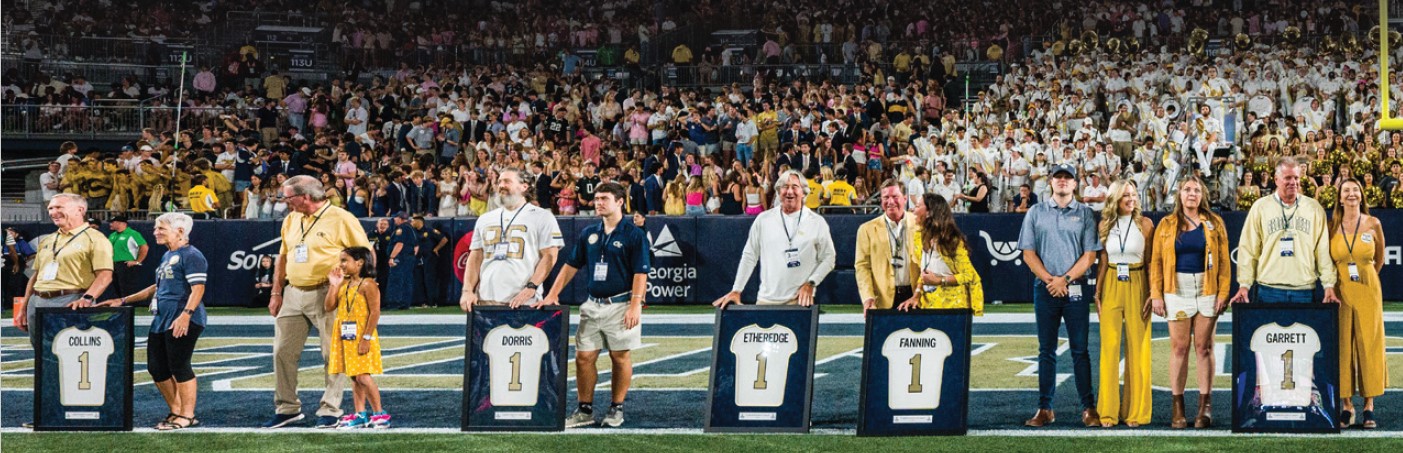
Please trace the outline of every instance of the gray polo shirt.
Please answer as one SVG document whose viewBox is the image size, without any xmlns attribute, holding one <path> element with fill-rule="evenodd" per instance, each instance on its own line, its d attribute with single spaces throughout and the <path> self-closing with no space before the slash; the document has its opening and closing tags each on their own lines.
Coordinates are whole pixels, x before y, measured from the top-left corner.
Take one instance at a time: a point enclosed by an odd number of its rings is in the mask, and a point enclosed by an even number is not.
<svg viewBox="0 0 1403 453">
<path fill-rule="evenodd" d="M 1097 234 L 1094 214 L 1090 207 L 1074 200 L 1064 208 L 1059 208 L 1053 200 L 1049 199 L 1032 207 L 1026 214 L 1022 224 L 1018 245 L 1019 249 L 1035 251 L 1049 273 L 1054 276 L 1064 275 L 1073 267 L 1083 253 L 1103 250 Z"/>
</svg>

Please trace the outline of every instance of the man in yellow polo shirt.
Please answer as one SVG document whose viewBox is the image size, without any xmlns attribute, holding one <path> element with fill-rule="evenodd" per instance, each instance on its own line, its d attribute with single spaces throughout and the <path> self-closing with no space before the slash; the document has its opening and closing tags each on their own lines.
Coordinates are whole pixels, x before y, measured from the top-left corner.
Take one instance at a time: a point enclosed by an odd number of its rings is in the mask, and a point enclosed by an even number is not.
<svg viewBox="0 0 1403 453">
<path fill-rule="evenodd" d="M 188 192 L 188 198 L 191 210 L 195 214 L 191 216 L 196 219 L 209 219 L 216 213 L 219 207 L 219 200 L 214 191 L 205 185 L 207 177 L 201 174 L 196 174 L 191 177 L 191 188 Z"/>
<path fill-rule="evenodd" d="M 281 247 L 275 269 L 269 307 L 270 313 L 275 319 L 274 360 L 275 390 L 275 416 L 262 426 L 266 428 L 279 428 L 303 419 L 301 403 L 297 391 L 299 362 L 311 327 L 317 327 L 324 370 L 332 341 L 337 335 L 334 313 L 325 312 L 323 304 L 329 288 L 327 274 L 340 263 L 340 254 L 344 249 L 355 246 L 371 247 L 366 233 L 355 216 L 327 201 L 325 188 L 313 177 L 301 175 L 287 179 L 280 189 L 290 211 L 281 228 Z M 316 413 L 318 429 L 335 427 L 341 415 L 345 375 L 331 375 L 324 372 L 325 390 Z"/>
<path fill-rule="evenodd" d="M 87 201 L 77 194 L 64 193 L 55 195 L 48 204 L 48 212 L 52 221 L 59 228 L 56 232 L 40 239 L 33 265 L 34 272 L 27 283 L 23 300 L 14 307 L 14 325 L 21 330 L 28 332 L 35 355 L 39 358 L 41 326 L 31 329 L 30 324 L 38 308 L 64 307 L 83 308 L 94 305 L 96 297 L 100 296 L 112 281 L 113 255 L 111 244 L 101 233 L 90 227 L 86 221 Z M 33 428 L 32 423 L 24 423 L 24 427 Z"/>
</svg>

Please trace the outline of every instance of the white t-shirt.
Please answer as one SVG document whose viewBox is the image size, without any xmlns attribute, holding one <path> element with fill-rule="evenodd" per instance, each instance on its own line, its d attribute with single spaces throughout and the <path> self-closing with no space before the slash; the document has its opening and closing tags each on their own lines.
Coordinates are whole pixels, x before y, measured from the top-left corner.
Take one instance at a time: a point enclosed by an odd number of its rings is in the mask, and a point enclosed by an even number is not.
<svg viewBox="0 0 1403 453">
<path fill-rule="evenodd" d="M 949 336 L 940 330 L 928 329 L 916 332 L 907 327 L 893 333 L 884 341 L 881 354 L 889 361 L 888 393 L 890 410 L 931 410 L 939 407 L 944 363 L 953 351 Z"/>
<path fill-rule="evenodd" d="M 1313 387 L 1313 355 L 1321 350 L 1320 338 L 1315 330 L 1299 322 L 1286 327 L 1273 323 L 1259 327 L 1252 335 L 1250 348 L 1255 354 L 1259 389 L 1263 406 L 1286 407 L 1310 406 Z"/>
<path fill-rule="evenodd" d="M 530 204 L 524 204 L 522 208 L 512 212 L 502 208 L 492 210 L 480 217 L 475 226 L 469 250 L 482 250 L 484 254 L 479 283 L 478 294 L 482 300 L 502 302 L 511 300 L 528 282 L 540 259 L 539 250 L 563 247 L 562 234 L 555 218 L 549 211 Z"/>
<path fill-rule="evenodd" d="M 793 330 L 779 324 L 766 329 L 753 324 L 737 331 L 731 342 L 730 350 L 736 357 L 735 374 L 735 391 L 736 405 L 742 407 L 779 407 L 783 402 L 786 388 L 790 356 L 798 350 L 798 342 Z"/>
<path fill-rule="evenodd" d="M 1102 197 L 1106 196 L 1108 189 L 1103 185 L 1093 185 L 1087 182 L 1080 193 L 1083 198 L 1096 197 Z M 1088 202 L 1087 205 L 1097 212 L 1101 212 L 1105 205 L 1104 200 L 1099 202 Z"/>
<path fill-rule="evenodd" d="M 40 178 L 42 198 L 44 202 L 47 202 L 61 191 L 58 189 L 49 189 L 49 184 L 59 182 L 59 175 L 47 171 L 41 174 Z"/>
<path fill-rule="evenodd" d="M 59 364 L 60 390 L 60 401 L 63 406 L 102 406 L 105 400 L 105 396 L 108 359 L 114 352 L 114 340 L 108 331 L 96 327 L 86 330 L 70 327 L 60 331 L 54 338 L 51 352 L 57 357 Z"/>
<path fill-rule="evenodd" d="M 781 208 L 777 206 L 761 213 L 751 226 L 732 287 L 733 291 L 742 292 L 749 281 L 756 265 L 760 266 L 760 285 L 757 297 L 760 301 L 777 302 L 786 302 L 796 297 L 800 287 L 807 281 L 821 282 L 834 269 L 836 254 L 828 225 L 824 218 L 805 207 L 790 215 L 783 215 Z M 791 254 L 798 264 L 790 268 Z"/>
<path fill-rule="evenodd" d="M 237 151 L 226 151 L 217 155 L 215 165 L 236 165 L 238 158 Z M 227 170 L 221 170 L 221 172 L 228 181 L 233 182 L 234 180 L 235 170 L 232 168 Z"/>
<path fill-rule="evenodd" d="M 483 351 L 489 356 L 489 381 L 490 385 L 489 400 L 493 406 L 535 406 L 539 395 L 540 373 L 542 358 L 550 349 L 547 336 L 542 330 L 532 325 L 526 325 L 518 329 L 503 325 L 489 331 L 483 341 Z"/>
<path fill-rule="evenodd" d="M 908 210 L 915 210 L 915 204 L 922 198 L 925 193 L 925 183 L 918 178 L 911 178 L 907 183 Z"/>
</svg>

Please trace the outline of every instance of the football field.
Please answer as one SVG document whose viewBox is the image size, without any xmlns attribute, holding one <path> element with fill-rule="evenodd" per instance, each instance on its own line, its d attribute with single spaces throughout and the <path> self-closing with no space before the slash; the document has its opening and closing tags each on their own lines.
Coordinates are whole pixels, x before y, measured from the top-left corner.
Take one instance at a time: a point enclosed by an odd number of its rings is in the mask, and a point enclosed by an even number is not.
<svg viewBox="0 0 1403 453">
<path fill-rule="evenodd" d="M 858 410 L 863 328 L 861 315 L 850 311 L 822 315 L 816 360 L 811 435 L 737 435 L 701 434 L 706 408 L 714 316 L 692 310 L 649 309 L 644 319 L 644 347 L 634 351 L 635 374 L 623 429 L 587 428 L 545 435 L 511 434 L 469 435 L 459 433 L 464 345 L 464 316 L 452 314 L 393 313 L 382 318 L 381 332 L 385 374 L 378 377 L 386 410 L 394 415 L 394 427 L 385 431 L 329 432 L 310 428 L 322 380 L 316 338 L 310 340 L 302 358 L 301 395 L 307 420 L 297 428 L 266 431 L 255 428 L 272 415 L 272 319 L 257 315 L 212 316 L 194 357 L 200 388 L 197 416 L 203 426 L 178 433 L 155 433 L 148 428 L 168 411 L 145 371 L 144 317 L 137 318 L 134 403 L 136 434 L 33 434 L 18 427 L 32 416 L 33 354 L 21 332 L 8 326 L 0 331 L 0 424 L 6 451 L 59 450 L 92 438 L 156 448 L 214 448 L 220 450 L 273 451 L 287 449 L 330 450 L 351 439 L 359 446 L 521 451 L 522 442 L 552 451 L 604 446 L 655 451 L 760 448 L 783 451 L 889 446 L 896 449 L 918 448 L 931 439 L 858 439 L 854 436 Z M 1403 445 L 1401 382 L 1395 380 L 1378 403 L 1379 430 L 1352 429 L 1330 436 L 1242 436 L 1229 432 L 1230 314 L 1219 324 L 1215 378 L 1215 428 L 1208 430 L 1168 430 L 1170 395 L 1167 385 L 1168 335 L 1164 322 L 1154 324 L 1155 422 L 1142 428 L 1092 429 L 1081 427 L 1066 342 L 1059 350 L 1058 422 L 1048 429 L 1025 429 L 1021 422 L 1032 414 L 1037 402 L 1036 347 L 1031 313 L 996 313 L 975 319 L 969 416 L 971 432 L 969 438 L 937 440 L 952 449 L 1045 451 L 1044 441 L 1053 440 L 1060 447 L 1082 446 L 1099 449 L 1197 450 L 1251 448 L 1309 449 L 1315 451 L 1398 451 Z M 1387 313 L 1389 375 L 1403 377 L 1403 313 Z M 608 400 L 608 359 L 598 362 L 603 374 L 595 401 Z M 1093 366 L 1100 348 L 1094 325 L 1091 337 Z M 575 407 L 573 368 L 571 377 L 568 407 Z M 1187 399 L 1191 417 L 1197 397 L 1192 389 Z M 343 407 L 349 409 L 352 403 L 348 389 Z M 1197 388 L 1191 370 L 1188 388 Z"/>
</svg>

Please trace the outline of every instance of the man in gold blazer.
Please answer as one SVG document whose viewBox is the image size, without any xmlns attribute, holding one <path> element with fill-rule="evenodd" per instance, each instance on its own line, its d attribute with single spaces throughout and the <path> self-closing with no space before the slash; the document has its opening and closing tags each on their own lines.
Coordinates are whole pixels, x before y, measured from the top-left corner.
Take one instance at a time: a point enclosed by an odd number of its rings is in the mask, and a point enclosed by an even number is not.
<svg viewBox="0 0 1403 453">
<path fill-rule="evenodd" d="M 913 285 L 920 285 L 920 272 L 913 252 L 919 249 L 913 238 L 913 233 L 920 227 L 914 216 L 905 211 L 907 200 L 904 185 L 893 179 L 882 184 L 880 191 L 882 215 L 861 225 L 857 234 L 856 255 L 854 264 L 858 290 L 865 311 L 874 308 L 887 309 L 913 298 Z"/>
</svg>

